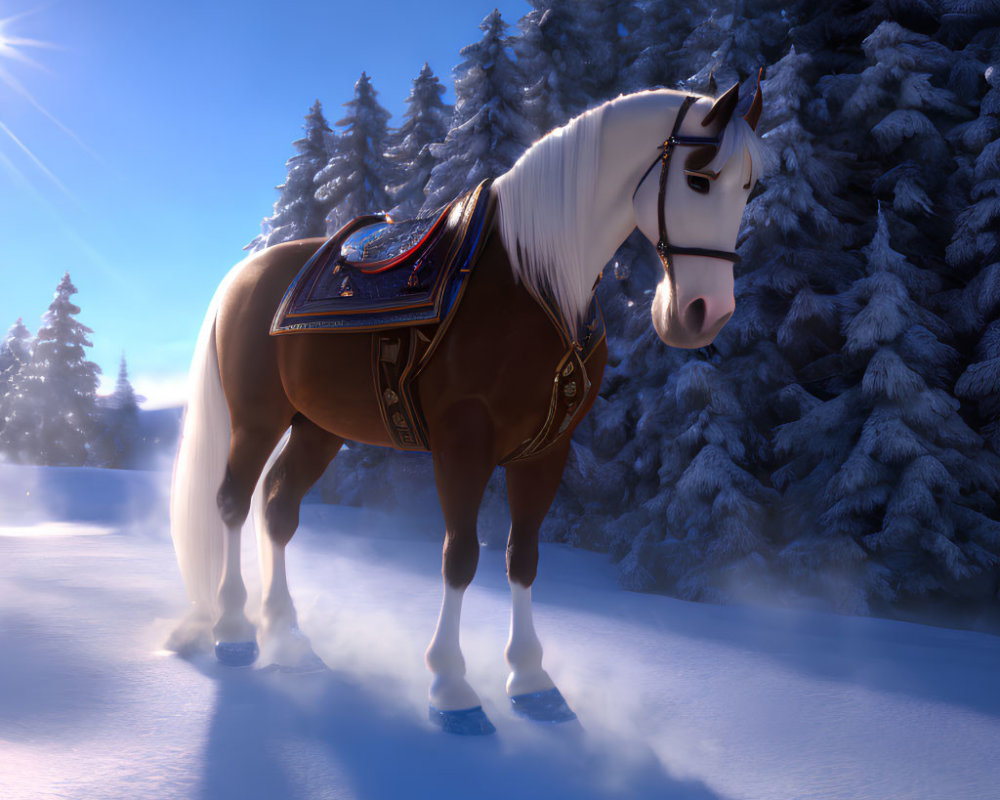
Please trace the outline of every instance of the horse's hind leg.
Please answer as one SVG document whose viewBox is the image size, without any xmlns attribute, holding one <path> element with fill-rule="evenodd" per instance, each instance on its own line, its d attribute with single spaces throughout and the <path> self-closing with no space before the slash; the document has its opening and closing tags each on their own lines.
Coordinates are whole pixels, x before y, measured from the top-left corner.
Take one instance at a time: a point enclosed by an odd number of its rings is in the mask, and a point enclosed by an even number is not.
<svg viewBox="0 0 1000 800">
<path fill-rule="evenodd" d="M 307 491 L 318 479 L 345 441 L 298 414 L 293 420 L 290 438 L 264 478 L 262 519 L 258 519 L 258 537 L 263 583 L 261 641 L 263 661 L 297 668 L 318 666 L 319 662 L 306 639 L 299 631 L 296 611 L 288 587 L 285 566 L 285 548 L 298 527 L 300 504 Z"/>
<path fill-rule="evenodd" d="M 216 653 L 220 661 L 229 665 L 240 666 L 252 663 L 257 657 L 256 632 L 244 613 L 247 595 L 241 572 L 241 529 L 249 510 L 252 494 L 265 462 L 282 435 L 288 422 L 276 423 L 266 427 L 244 425 L 234 418 L 225 477 L 217 495 L 219 513 L 226 528 L 223 550 L 223 570 L 218 591 L 218 602 L 221 614 L 213 629 Z"/>
<path fill-rule="evenodd" d="M 505 653 L 511 671 L 506 686 L 514 711 L 535 721 L 560 722 L 576 719 L 548 674 L 542 667 L 542 647 L 533 625 L 531 602 L 531 588 L 537 573 L 539 530 L 558 489 L 569 449 L 569 437 L 539 457 L 510 465 L 506 469 L 507 494 L 511 517 L 511 527 L 507 551 L 508 576 L 512 599 L 510 638 Z"/>
<path fill-rule="evenodd" d="M 465 661 L 460 648 L 459 636 L 461 609 L 465 591 L 475 575 L 479 552 L 476 523 L 481 500 L 495 465 L 493 457 L 493 428 L 487 413 L 480 403 L 470 400 L 451 406 L 441 418 L 441 424 L 430 428 L 436 485 L 446 526 L 442 565 L 444 596 L 437 628 L 426 654 L 426 664 L 434 675 L 430 691 L 431 719 L 448 732 L 466 734 L 490 734 L 495 730 L 483 712 L 478 696 L 465 679 Z"/>
</svg>

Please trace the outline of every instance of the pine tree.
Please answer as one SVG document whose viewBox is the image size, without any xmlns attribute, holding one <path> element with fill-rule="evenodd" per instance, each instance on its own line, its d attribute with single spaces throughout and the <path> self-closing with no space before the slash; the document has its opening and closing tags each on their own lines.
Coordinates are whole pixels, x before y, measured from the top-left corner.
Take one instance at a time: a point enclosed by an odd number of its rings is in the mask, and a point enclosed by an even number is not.
<svg viewBox="0 0 1000 800">
<path fill-rule="evenodd" d="M 284 184 L 275 187 L 282 193 L 274 206 L 274 214 L 261 222 L 262 233 L 244 248 L 253 252 L 282 242 L 324 235 L 326 214 L 330 210 L 315 197 L 314 177 L 329 162 L 332 133 L 323 115 L 320 101 L 316 101 L 306 116 L 304 126 L 305 136 L 293 142 L 293 146 L 298 152 L 286 162 L 287 176 Z"/>
<path fill-rule="evenodd" d="M 456 104 L 452 127 L 443 143 L 431 146 L 431 151 L 438 162 L 432 171 L 422 212 L 431 213 L 487 178 L 494 178 L 506 172 L 539 133 L 525 118 L 521 93 L 524 79 L 508 54 L 507 27 L 496 10 L 486 17 L 480 27 L 484 34 L 480 41 L 462 49 L 463 60 L 455 70 Z"/>
<path fill-rule="evenodd" d="M 628 35 L 640 25 L 641 11 L 633 0 L 615 0 L 611 3 L 586 0 L 528 0 L 533 9 L 518 22 L 519 34 L 511 44 L 524 79 L 524 112 L 532 124 L 543 134 L 589 108 L 612 97 L 622 89 L 625 66 L 636 56 L 631 50 L 637 45 Z"/>
<path fill-rule="evenodd" d="M 860 74 L 825 79 L 828 86 L 849 90 L 841 109 L 844 124 L 864 137 L 854 143 L 858 152 L 873 163 L 871 177 L 876 197 L 884 201 L 888 223 L 904 253 L 925 259 L 927 272 L 920 278 L 923 284 L 919 291 L 921 302 L 937 288 L 935 260 L 941 257 L 948 233 L 946 223 L 940 214 L 935 213 L 935 198 L 942 195 L 948 174 L 954 169 L 954 162 L 936 121 L 940 118 L 959 119 L 968 116 L 951 91 L 938 85 L 954 60 L 949 50 L 928 36 L 908 30 L 896 22 L 884 21 L 862 42 L 868 65 Z M 924 254 L 934 254 L 929 262 Z"/>
<path fill-rule="evenodd" d="M 725 375 L 717 358 L 710 360 L 689 360 L 665 383 L 672 402 L 654 404 L 640 420 L 636 433 L 660 443 L 655 494 L 641 506 L 651 522 L 640 530 L 619 570 L 626 588 L 665 591 L 690 600 L 731 601 L 750 585 L 760 589 L 766 581 L 765 569 L 773 550 L 768 531 L 768 514 L 776 498 L 775 493 L 753 473 L 755 450 L 762 446 L 747 417 L 738 390 L 741 380 L 754 380 L 753 374 Z"/>
<path fill-rule="evenodd" d="M 777 439 L 778 450 L 800 452 L 800 469 L 812 466 L 804 480 L 812 489 L 814 521 L 780 556 L 789 571 L 847 612 L 862 612 L 891 603 L 898 604 L 929 596 L 980 597 L 997 578 L 1000 561 L 1000 525 L 996 523 L 999 460 L 983 448 L 981 440 L 958 415 L 958 403 L 944 389 L 957 353 L 941 341 L 949 331 L 941 319 L 916 303 L 910 288 L 913 269 L 904 256 L 890 247 L 886 216 L 880 213 L 875 238 L 864 250 L 869 274 L 844 293 L 844 368 L 852 385 L 830 401 L 814 402 L 796 422 L 782 426 Z"/>
<path fill-rule="evenodd" d="M 4 425 L 7 414 L 6 410 L 10 401 L 9 396 L 14 386 L 15 379 L 21 369 L 30 359 L 30 332 L 24 325 L 20 317 L 15 324 L 11 326 L 6 337 L 0 347 L 0 430 Z"/>
<path fill-rule="evenodd" d="M 635 0 L 584 0 L 577 4 L 574 30 L 577 47 L 583 47 L 585 55 L 585 67 L 583 89 L 589 97 L 591 105 L 609 100 L 622 92 L 624 88 L 624 76 L 637 55 L 638 42 L 631 35 L 641 26 L 642 12 Z"/>
<path fill-rule="evenodd" d="M 386 154 L 389 114 L 377 101 L 377 94 L 367 74 L 363 72 L 355 87 L 355 97 L 345 104 L 349 114 L 336 124 L 345 129 L 327 164 L 315 175 L 316 199 L 330 209 L 326 218 L 326 233 L 333 233 L 348 221 L 360 215 L 387 211 L 394 205 L 387 190 L 391 170 Z"/>
<path fill-rule="evenodd" d="M 564 29 L 571 17 L 562 2 L 540 2 L 536 0 L 534 9 L 520 19 L 518 23 L 519 34 L 512 42 L 512 49 L 526 82 L 524 93 L 524 115 L 539 132 L 544 133 L 567 122 L 572 116 L 566 107 L 566 103 L 575 104 L 567 95 L 572 82 L 567 73 L 561 45 Z"/>
<path fill-rule="evenodd" d="M 390 191 L 394 205 L 391 214 L 395 219 L 408 219 L 417 215 L 426 198 L 425 189 L 436 161 L 431 151 L 431 145 L 443 142 L 448 132 L 450 120 L 454 109 L 441 100 L 446 90 L 426 62 L 415 80 L 407 102 L 404 125 L 392 136 L 393 143 L 389 150 L 389 160 L 393 170 L 394 182 Z"/>
<path fill-rule="evenodd" d="M 755 81 L 760 68 L 775 61 L 785 52 L 788 32 L 798 3 L 784 0 L 730 0 L 722 3 L 703 3 L 706 16 L 691 32 L 685 40 L 678 55 L 685 79 L 681 84 L 689 90 L 716 94 L 716 87 L 724 89 L 736 82 L 748 80 Z"/>
<path fill-rule="evenodd" d="M 0 345 L 0 386 L 6 387 L 23 364 L 30 360 L 30 332 L 24 325 L 22 319 L 18 318 L 17 322 L 11 326 L 4 340 Z"/>
<path fill-rule="evenodd" d="M 963 129 L 959 138 L 975 156 L 971 171 L 970 205 L 957 216 L 955 233 L 947 252 L 949 265 L 973 277 L 955 303 L 954 324 L 968 337 L 981 335 L 975 343 L 972 357 L 954 386 L 956 395 L 975 404 L 981 431 L 996 453 L 1000 453 L 1000 232 L 1000 91 L 1000 57 L 984 71 L 988 89 L 983 98 L 979 117 Z"/>
<path fill-rule="evenodd" d="M 31 359 L 16 376 L 7 411 L 6 424 L 0 433 L 0 446 L 13 461 L 52 465 L 81 465 L 86 463 L 92 432 L 99 367 L 85 358 L 85 348 L 92 346 L 88 336 L 92 331 L 75 318 L 81 309 L 69 300 L 77 291 L 67 272 L 57 287 L 54 299 L 45 315 L 33 345 Z"/>
<path fill-rule="evenodd" d="M 129 380 L 126 360 L 123 352 L 115 388 L 111 395 L 103 399 L 101 416 L 102 430 L 94 447 L 96 461 L 102 465 L 114 468 L 133 468 L 137 465 L 141 440 L 139 421 L 139 398 L 136 394 Z"/>
<path fill-rule="evenodd" d="M 681 78 L 691 73 L 683 47 L 683 42 L 692 33 L 694 14 L 690 4 L 686 4 L 681 8 L 662 2 L 651 2 L 643 10 L 641 23 L 630 35 L 630 47 L 635 55 L 624 69 L 622 80 L 623 91 L 631 92 L 658 87 L 676 88 Z M 688 67 L 688 71 L 682 71 L 682 62 Z"/>
<path fill-rule="evenodd" d="M 802 496 L 809 499 L 811 487 L 803 481 L 801 454 L 791 447 L 775 454 L 772 445 L 774 427 L 798 417 L 819 398 L 830 399 L 843 390 L 841 361 L 840 296 L 862 272 L 858 259 L 844 249 L 854 238 L 853 226 L 841 220 L 853 210 L 838 197 L 851 175 L 849 155 L 830 150 L 822 135 L 825 110 L 815 93 L 812 59 L 793 48 L 770 69 L 761 89 L 767 99 L 766 112 L 758 127 L 770 161 L 744 216 L 744 239 L 739 251 L 748 267 L 736 280 L 736 314 L 716 341 L 726 372 L 740 370 L 751 377 L 742 383 L 743 410 L 766 445 L 758 451 L 751 469 L 770 475 L 768 482 L 783 493 L 781 521 L 775 521 L 774 540 L 793 541 L 812 521 L 799 515 Z"/>
</svg>

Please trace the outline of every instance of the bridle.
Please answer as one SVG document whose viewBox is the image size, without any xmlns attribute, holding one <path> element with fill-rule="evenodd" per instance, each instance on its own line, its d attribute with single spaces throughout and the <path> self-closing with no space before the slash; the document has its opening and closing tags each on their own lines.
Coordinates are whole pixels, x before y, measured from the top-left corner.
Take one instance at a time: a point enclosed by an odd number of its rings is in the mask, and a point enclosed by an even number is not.
<svg viewBox="0 0 1000 800">
<path fill-rule="evenodd" d="M 675 303 L 676 291 L 672 255 L 692 255 L 727 260 L 733 263 L 739 263 L 740 257 L 736 252 L 704 248 L 679 246 L 671 243 L 667 232 L 665 214 L 665 204 L 668 173 L 671 157 L 676 146 L 720 146 L 719 136 L 711 137 L 681 136 L 679 131 L 688 110 L 696 101 L 696 97 L 688 95 L 684 99 L 678 112 L 670 135 L 660 147 L 660 153 L 643 175 L 633 194 L 633 198 L 657 163 L 661 164 L 657 204 L 658 224 L 658 241 L 656 249 L 669 281 L 672 291 L 671 303 Z"/>
</svg>

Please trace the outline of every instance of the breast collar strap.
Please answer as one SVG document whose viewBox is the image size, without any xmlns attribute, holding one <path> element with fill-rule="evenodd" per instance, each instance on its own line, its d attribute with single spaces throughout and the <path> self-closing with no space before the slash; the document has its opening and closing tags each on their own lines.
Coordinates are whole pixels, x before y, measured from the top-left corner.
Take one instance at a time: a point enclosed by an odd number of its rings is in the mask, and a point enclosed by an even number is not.
<svg viewBox="0 0 1000 800">
<path fill-rule="evenodd" d="M 674 284 L 673 255 L 690 255 L 721 259 L 737 263 L 741 260 L 735 252 L 696 247 L 687 247 L 676 245 L 670 242 L 666 226 L 665 211 L 665 204 L 668 173 L 671 157 L 676 146 L 720 146 L 720 137 L 681 136 L 679 131 L 688 110 L 696 101 L 696 97 L 688 95 L 684 99 L 675 119 L 674 125 L 669 137 L 659 148 L 661 152 L 646 171 L 633 194 L 633 198 L 657 163 L 661 164 L 657 204 L 658 230 L 658 241 L 656 249 L 673 290 Z"/>
</svg>

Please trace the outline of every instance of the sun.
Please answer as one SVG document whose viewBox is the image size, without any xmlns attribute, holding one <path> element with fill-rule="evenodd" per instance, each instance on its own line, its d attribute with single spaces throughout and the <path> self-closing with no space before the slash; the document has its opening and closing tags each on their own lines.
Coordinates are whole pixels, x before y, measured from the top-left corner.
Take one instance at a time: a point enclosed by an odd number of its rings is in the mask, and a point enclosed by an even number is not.
<svg viewBox="0 0 1000 800">
<path fill-rule="evenodd" d="M 28 89 L 7 66 L 11 62 L 16 62 L 45 72 L 49 71 L 25 53 L 25 49 L 61 49 L 57 44 L 13 34 L 10 29 L 12 24 L 43 9 L 33 9 L 0 20 L 0 89 L 5 88 L 19 97 L 89 152 L 93 152 L 81 141 L 77 135 L 40 104 Z M 9 141 L 64 193 L 72 197 L 66 188 L 29 147 L 8 126 L 0 113 L 0 132 L 5 138 L 0 137 L 0 141 Z M 0 147 L 0 167 L 17 178 L 25 178 L 5 151 Z"/>
<path fill-rule="evenodd" d="M 57 45 L 49 42 L 18 36 L 8 31 L 11 24 L 34 12 L 29 11 L 0 20 L 0 58 L 12 59 L 26 63 L 37 68 L 43 68 L 23 51 L 27 48 L 57 49 Z"/>
</svg>

